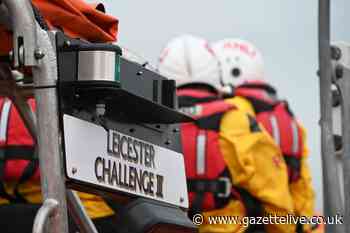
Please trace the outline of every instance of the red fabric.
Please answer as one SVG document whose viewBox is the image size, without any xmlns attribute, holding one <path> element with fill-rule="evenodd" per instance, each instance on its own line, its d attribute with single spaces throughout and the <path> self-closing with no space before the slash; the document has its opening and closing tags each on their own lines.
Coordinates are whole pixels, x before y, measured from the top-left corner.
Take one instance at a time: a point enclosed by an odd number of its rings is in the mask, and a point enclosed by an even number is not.
<svg viewBox="0 0 350 233">
<path fill-rule="evenodd" d="M 7 146 L 33 146 L 34 141 L 26 127 L 23 121 L 14 105 L 12 105 L 9 117 L 8 125 L 7 138 Z M 29 101 L 29 102 L 33 110 L 35 111 L 35 104 L 33 100 Z"/>
<path fill-rule="evenodd" d="M 260 89 L 256 88 L 257 89 L 249 88 L 240 87 L 235 89 L 235 94 L 236 96 L 240 96 L 248 98 L 248 99 L 251 98 L 265 102 L 268 104 L 273 104 L 275 101 L 267 94 L 265 90 Z"/>
<path fill-rule="evenodd" d="M 283 103 L 278 104 L 272 111 L 259 113 L 256 117 L 257 121 L 263 124 L 267 131 L 273 136 L 272 126 L 271 125 L 270 119 L 273 115 L 276 118 L 277 122 L 278 129 L 280 137 L 280 147 L 284 155 L 292 155 L 298 158 L 301 158 L 303 145 L 302 138 L 302 133 L 301 129 L 296 121 L 292 115 L 288 111 Z M 297 126 L 298 134 L 297 142 L 298 144 L 298 151 L 293 153 L 293 131 L 292 124 L 294 124 Z"/>
<path fill-rule="evenodd" d="M 218 140 L 218 132 L 200 129 L 192 123 L 185 123 L 181 125 L 183 152 L 185 156 L 185 162 L 186 174 L 188 178 L 211 179 L 217 178 L 226 166 L 219 147 Z M 196 149 L 197 137 L 201 133 L 206 134 L 206 159 L 205 174 L 201 175 L 197 174 L 196 170 L 197 158 L 197 153 Z"/>
<path fill-rule="evenodd" d="M 177 96 L 188 96 L 196 98 L 203 98 L 215 96 L 214 94 L 208 91 L 202 90 L 186 89 L 179 89 L 181 90 L 177 90 Z"/>
<path fill-rule="evenodd" d="M 2 147 L 17 146 L 25 146 L 34 148 L 33 145 L 34 141 L 29 132 L 25 126 L 23 121 L 14 105 L 12 103 L 11 109 L 9 114 L 7 136 L 7 140 L 1 144 Z M 4 179 L 8 181 L 18 181 L 29 162 L 29 160 L 19 159 L 14 160 L 13 159 L 5 161 L 4 174 Z M 37 169 L 34 175 L 30 178 L 33 180 L 40 180 L 39 169 Z M 34 99 L 30 99 L 28 102 L 33 110 L 35 112 L 35 104 Z M 4 99 L 3 96 L 0 100 L 0 105 L 2 110 Z M 18 156 L 23 156 L 22 154 Z"/>
<path fill-rule="evenodd" d="M 18 181 L 29 162 L 28 160 L 21 160 L 17 159 L 19 160 L 10 160 L 5 163 L 5 167 L 4 178 L 6 181 Z M 31 180 L 39 181 L 40 180 L 40 176 L 39 169 L 36 169 L 35 173 L 34 174 L 31 178 Z"/>
<path fill-rule="evenodd" d="M 182 135 L 182 140 L 183 150 L 185 161 L 186 175 L 187 179 L 205 179 L 216 180 L 225 169 L 226 165 L 218 145 L 218 133 L 211 131 L 205 131 L 207 138 L 206 144 L 205 165 L 205 173 L 200 175 L 196 172 L 197 157 L 196 154 L 196 141 L 198 133 L 203 130 L 198 129 L 194 124 L 188 123 L 183 124 L 181 129 Z M 214 194 L 210 193 L 205 193 L 203 204 L 202 206 L 203 210 L 210 210 L 215 208 Z M 194 200 L 196 194 L 190 191 L 189 196 L 190 208 Z"/>
<path fill-rule="evenodd" d="M 60 27 L 68 36 L 82 38 L 92 42 L 110 42 L 115 41 L 118 29 L 118 20 L 111 16 L 107 15 L 100 11 L 95 9 L 94 5 L 85 2 L 81 0 L 33 0 L 33 4 L 38 8 L 48 24 L 52 27 Z"/>
<path fill-rule="evenodd" d="M 186 175 L 187 179 L 202 179 L 217 180 L 226 168 L 226 165 L 219 147 L 219 136 L 218 132 L 210 130 L 204 130 L 197 127 L 195 123 L 183 123 L 181 126 L 181 135 L 183 150 L 185 161 Z M 197 119 L 225 112 L 233 108 L 233 106 L 221 100 L 198 105 L 202 107 L 202 114 L 196 117 Z M 205 170 L 204 174 L 197 174 L 197 137 L 202 134 L 206 134 Z M 206 192 L 204 198 L 203 204 L 202 206 L 203 210 L 210 210 L 215 208 L 214 194 Z M 179 93 L 187 96 L 191 95 L 198 98 L 199 96 L 206 97 L 203 92 L 198 92 L 195 90 L 188 90 Z M 189 193 L 190 209 L 196 194 L 192 192 Z"/>
<path fill-rule="evenodd" d="M 68 36 L 75 38 L 79 38 L 87 40 L 91 42 L 111 42 L 116 41 L 118 30 L 118 19 L 103 13 L 95 8 L 96 5 L 86 3 L 81 0 L 32 0 L 33 4 L 37 7 L 45 19 L 50 28 L 54 28 L 54 27 L 62 29 Z M 0 36 L 1 40 L 0 47 L 0 55 L 8 54 L 12 47 L 12 34 L 2 26 L 0 24 Z"/>
<path fill-rule="evenodd" d="M 282 152 L 285 157 L 293 157 L 300 160 L 302 156 L 303 150 L 302 130 L 297 122 L 292 115 L 288 112 L 287 108 L 284 103 L 280 103 L 271 111 L 262 112 L 257 114 L 256 118 L 258 122 L 262 124 L 269 133 L 270 135 L 274 136 L 271 122 L 271 118 L 274 117 L 277 121 L 277 126 L 279 134 L 280 142 L 280 148 Z M 300 177 L 300 172 L 292 168 L 293 167 L 288 167 L 288 173 L 290 181 L 295 181 Z M 293 135 L 293 131 L 292 124 L 296 124 L 298 136 L 296 142 L 294 142 Z M 298 147 L 298 151 L 293 151 L 293 143 L 297 143 Z"/>
<path fill-rule="evenodd" d="M 5 28 L 4 26 L 0 25 L 0 36 L 1 40 L 0 47 L 0 56 L 8 55 L 12 47 L 12 39 L 11 32 L 6 29 Z"/>
<path fill-rule="evenodd" d="M 218 101 L 214 101 L 204 104 L 206 105 L 199 105 L 203 107 L 201 111 L 201 115 L 198 115 L 192 117 L 196 119 L 197 119 L 213 115 L 217 113 L 220 113 L 225 112 L 231 109 L 234 109 L 235 107 L 233 105 L 229 104 L 224 101 L 220 100 L 216 100 Z"/>
<path fill-rule="evenodd" d="M 262 111 L 264 112 L 259 112 L 256 117 L 257 121 L 262 124 L 269 133 L 273 136 L 273 127 L 271 123 L 271 118 L 275 117 L 277 121 L 277 129 L 279 133 L 280 143 L 280 148 L 285 157 L 293 157 L 297 159 L 301 159 L 303 147 L 302 130 L 292 114 L 289 112 L 288 108 L 284 103 L 274 99 L 270 96 L 264 88 L 270 87 L 268 83 L 258 80 L 252 80 L 244 83 L 240 86 L 235 89 L 235 95 L 245 97 L 253 103 L 259 103 L 268 107 Z M 291 167 L 288 167 L 288 171 L 290 180 L 293 181 L 298 180 L 300 171 L 295 170 Z M 292 126 L 294 123 L 297 128 L 297 134 L 298 132 L 297 142 L 294 142 L 293 135 L 293 130 Z M 298 147 L 298 151 L 294 152 L 293 149 L 293 143 L 297 143 Z M 261 108 L 258 105 L 254 107 Z M 271 111 L 267 110 L 267 109 L 271 108 Z"/>
<path fill-rule="evenodd" d="M 265 129 L 269 132 L 269 134 L 273 136 L 273 135 L 272 131 L 273 133 L 271 122 L 270 123 L 271 112 L 261 112 L 263 113 L 259 113 L 256 117 L 256 120 L 263 125 Z"/>
</svg>

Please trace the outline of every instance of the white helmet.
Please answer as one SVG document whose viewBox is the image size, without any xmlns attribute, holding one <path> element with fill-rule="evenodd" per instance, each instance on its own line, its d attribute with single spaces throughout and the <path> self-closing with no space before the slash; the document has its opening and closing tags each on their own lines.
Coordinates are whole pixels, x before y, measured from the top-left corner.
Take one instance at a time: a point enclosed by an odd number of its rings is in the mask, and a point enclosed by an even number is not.
<svg viewBox="0 0 350 233">
<path fill-rule="evenodd" d="M 221 73 L 218 61 L 206 40 L 189 35 L 182 35 L 171 40 L 162 51 L 159 58 L 158 69 L 159 73 L 170 79 L 174 79 L 177 86 L 193 83 L 201 83 L 210 85 L 218 89 L 221 87 L 220 81 Z"/>
<path fill-rule="evenodd" d="M 259 50 L 252 44 L 250 42 L 239 39 L 224 39 L 213 44 L 212 47 L 218 59 L 219 59 L 222 71 L 222 82 L 224 86 L 235 86 L 241 84 L 246 81 L 251 80 L 258 80 L 263 81 L 264 77 L 264 64 L 262 56 Z"/>
</svg>

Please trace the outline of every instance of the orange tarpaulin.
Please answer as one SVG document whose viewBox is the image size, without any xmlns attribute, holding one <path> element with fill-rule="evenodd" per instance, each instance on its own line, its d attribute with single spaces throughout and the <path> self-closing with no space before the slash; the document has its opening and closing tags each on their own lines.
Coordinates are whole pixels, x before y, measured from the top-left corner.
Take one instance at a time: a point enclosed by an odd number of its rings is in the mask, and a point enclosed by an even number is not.
<svg viewBox="0 0 350 233">
<path fill-rule="evenodd" d="M 118 29 L 118 20 L 115 18 L 106 14 L 98 9 L 101 9 L 101 5 L 96 9 L 97 4 L 88 4 L 81 0 L 32 0 L 33 4 L 38 8 L 41 14 L 50 28 L 56 28 L 61 29 L 68 35 L 74 38 L 79 38 L 94 42 L 111 42 L 116 41 Z M 0 47 L 0 54 L 8 53 L 11 47 L 11 40 L 10 35 L 12 34 L 0 25 L 0 36 L 1 40 Z"/>
</svg>

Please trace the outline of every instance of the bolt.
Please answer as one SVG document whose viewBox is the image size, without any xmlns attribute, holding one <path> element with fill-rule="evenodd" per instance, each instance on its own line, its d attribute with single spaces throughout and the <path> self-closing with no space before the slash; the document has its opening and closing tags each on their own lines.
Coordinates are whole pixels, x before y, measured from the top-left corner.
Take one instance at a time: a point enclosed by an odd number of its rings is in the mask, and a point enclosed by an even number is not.
<svg viewBox="0 0 350 233">
<path fill-rule="evenodd" d="M 317 70 L 316 74 L 319 78 L 320 76 L 320 70 Z"/>
<path fill-rule="evenodd" d="M 75 174 L 77 172 L 77 168 L 73 167 L 72 169 L 72 173 Z"/>
<path fill-rule="evenodd" d="M 343 77 L 343 69 L 342 65 L 337 65 L 335 69 L 335 75 L 337 80 Z"/>
<path fill-rule="evenodd" d="M 337 61 L 341 59 L 342 55 L 342 53 L 341 49 L 335 46 L 331 46 L 331 58 Z"/>
<path fill-rule="evenodd" d="M 179 129 L 178 128 L 174 128 L 173 131 L 175 133 L 179 132 Z"/>
<path fill-rule="evenodd" d="M 137 74 L 139 76 L 141 76 L 143 73 L 143 71 L 138 71 Z"/>
<path fill-rule="evenodd" d="M 333 137 L 333 141 L 335 150 L 337 151 L 341 151 L 343 147 L 343 139 L 341 135 L 338 135 L 334 134 Z"/>
<path fill-rule="evenodd" d="M 104 116 L 106 111 L 106 107 L 104 103 L 98 103 L 100 104 L 96 104 L 96 112 L 97 116 Z"/>
<path fill-rule="evenodd" d="M 168 139 L 165 143 L 166 145 L 170 145 L 171 143 L 172 142 Z"/>
<path fill-rule="evenodd" d="M 341 96 L 339 91 L 337 90 L 332 90 L 332 106 L 334 107 L 338 107 L 341 103 L 342 99 L 341 101 Z"/>
<path fill-rule="evenodd" d="M 36 49 L 34 53 L 34 57 L 38 60 L 42 59 L 45 55 L 40 49 Z"/>
<path fill-rule="evenodd" d="M 80 95 L 79 94 L 75 94 L 75 98 L 79 99 L 80 97 Z"/>
</svg>

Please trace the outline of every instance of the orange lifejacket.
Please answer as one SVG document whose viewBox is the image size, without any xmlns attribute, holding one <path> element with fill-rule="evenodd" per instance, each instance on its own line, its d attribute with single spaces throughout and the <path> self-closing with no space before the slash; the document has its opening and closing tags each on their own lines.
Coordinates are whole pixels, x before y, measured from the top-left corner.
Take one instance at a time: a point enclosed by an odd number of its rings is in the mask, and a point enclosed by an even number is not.
<svg viewBox="0 0 350 233">
<path fill-rule="evenodd" d="M 96 4 L 88 4 L 81 0 L 32 0 L 33 5 L 37 8 L 39 12 L 43 17 L 46 23 L 50 29 L 55 28 L 62 30 L 65 34 L 73 38 L 80 38 L 92 42 L 111 42 L 116 41 L 118 29 L 118 19 L 115 18 L 104 13 L 100 4 L 96 6 Z M 2 41 L 0 45 L 0 55 L 6 55 L 12 49 L 12 33 L 3 26 L 0 25 L 0 37 Z"/>
<path fill-rule="evenodd" d="M 191 114 L 195 120 L 193 123 L 185 123 L 181 125 L 181 132 L 183 151 L 185 158 L 186 177 L 188 181 L 189 193 L 190 209 L 200 212 L 219 208 L 223 206 L 223 203 L 227 203 L 228 198 L 231 197 L 231 179 L 229 174 L 223 157 L 219 147 L 218 136 L 221 118 L 224 113 L 234 108 L 233 105 L 227 103 L 223 100 L 216 100 L 211 102 L 199 103 L 195 105 L 190 104 L 190 106 L 182 105 L 182 110 Z M 177 92 L 180 97 L 180 104 L 184 103 L 184 98 L 191 98 L 203 95 L 203 92 L 191 90 Z"/>
<path fill-rule="evenodd" d="M 261 214 L 261 203 L 245 190 L 239 187 L 233 185 L 232 178 L 219 146 L 219 136 L 221 120 L 225 113 L 236 108 L 235 106 L 229 103 L 212 93 L 206 91 L 193 89 L 180 89 L 177 93 L 179 102 L 180 110 L 192 116 L 196 120 L 193 122 L 181 124 L 181 137 L 184 156 L 190 206 L 189 211 L 190 216 L 200 212 L 223 208 L 229 201 L 234 199 L 242 201 L 249 216 L 257 216 Z"/>
</svg>

